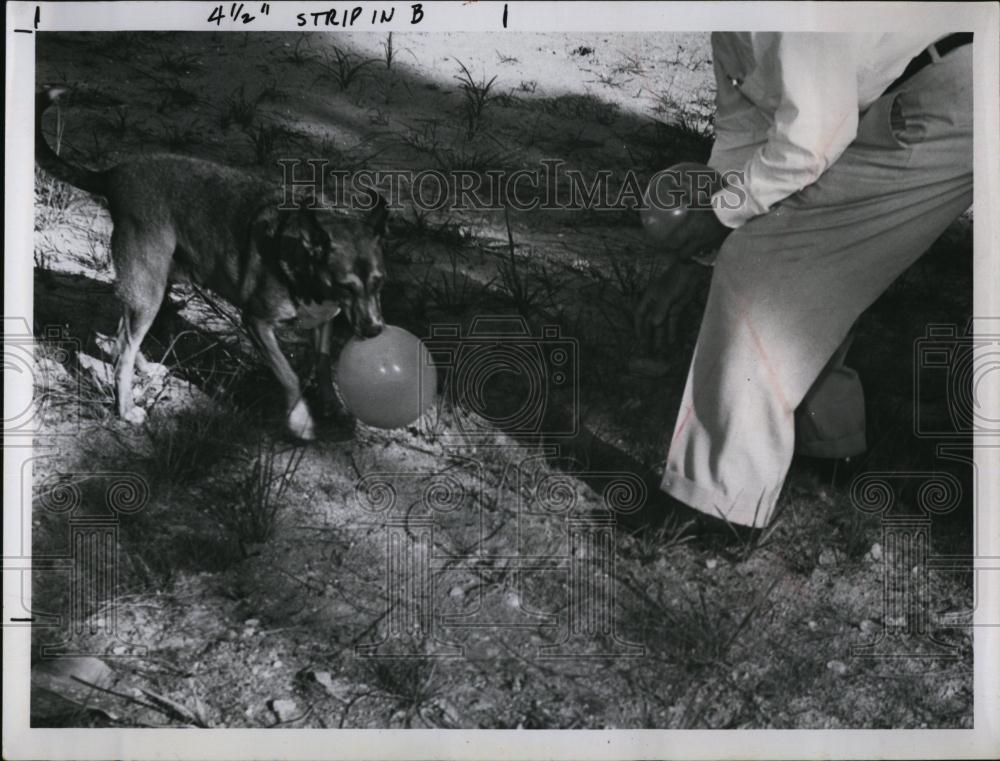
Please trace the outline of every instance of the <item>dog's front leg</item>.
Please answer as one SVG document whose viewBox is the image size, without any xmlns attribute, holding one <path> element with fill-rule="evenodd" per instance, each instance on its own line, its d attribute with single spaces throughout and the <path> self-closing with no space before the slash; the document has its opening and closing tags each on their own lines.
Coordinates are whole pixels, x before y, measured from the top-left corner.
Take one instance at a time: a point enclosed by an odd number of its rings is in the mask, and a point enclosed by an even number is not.
<svg viewBox="0 0 1000 761">
<path fill-rule="evenodd" d="M 324 323 L 313 330 L 314 345 L 316 360 L 316 371 L 315 376 L 318 389 L 319 400 L 322 407 L 321 416 L 325 418 L 333 416 L 338 410 L 340 406 L 333 388 L 332 356 L 331 351 L 334 326 L 332 320 Z"/>
<path fill-rule="evenodd" d="M 308 441 L 315 438 L 313 419 L 302 396 L 299 380 L 282 351 L 275 336 L 273 323 L 253 317 L 247 317 L 246 323 L 262 354 L 285 392 L 287 416 L 286 424 L 290 433 L 297 438 Z"/>
</svg>

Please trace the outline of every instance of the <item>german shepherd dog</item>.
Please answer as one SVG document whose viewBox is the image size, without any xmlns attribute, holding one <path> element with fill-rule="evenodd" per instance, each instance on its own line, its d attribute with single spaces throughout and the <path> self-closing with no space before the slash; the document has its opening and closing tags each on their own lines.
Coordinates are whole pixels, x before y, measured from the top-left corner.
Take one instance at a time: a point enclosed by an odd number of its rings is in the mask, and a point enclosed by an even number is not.
<svg viewBox="0 0 1000 761">
<path fill-rule="evenodd" d="M 146 366 L 139 347 L 159 310 L 170 282 L 187 281 L 209 288 L 241 310 L 245 326 L 284 390 L 288 430 L 296 439 L 314 439 L 314 422 L 301 393 L 300 382 L 276 340 L 275 327 L 278 322 L 297 320 L 299 326 L 317 329 L 318 380 L 332 394 L 330 347 L 332 320 L 342 309 L 357 336 L 373 337 L 384 328 L 379 294 L 385 279 L 381 245 L 388 213 L 384 198 L 370 190 L 370 209 L 364 218 L 352 218 L 328 210 L 280 209 L 277 188 L 249 174 L 205 160 L 167 154 L 141 155 L 99 172 L 72 165 L 56 154 L 46 142 L 42 129 L 42 114 L 64 90 L 47 88 L 36 95 L 35 155 L 37 164 L 59 180 L 107 199 L 113 225 L 111 252 L 116 274 L 116 292 L 124 307 L 117 335 L 116 385 L 118 415 L 139 425 L 147 414 L 134 404 L 132 389 L 134 365 Z"/>
</svg>

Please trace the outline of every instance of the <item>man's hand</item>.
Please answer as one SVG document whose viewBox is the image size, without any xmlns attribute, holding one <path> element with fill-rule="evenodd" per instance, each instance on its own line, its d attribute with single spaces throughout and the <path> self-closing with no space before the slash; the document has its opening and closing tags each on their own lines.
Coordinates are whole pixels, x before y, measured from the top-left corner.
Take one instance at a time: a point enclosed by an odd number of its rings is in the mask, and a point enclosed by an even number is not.
<svg viewBox="0 0 1000 761">
<path fill-rule="evenodd" d="M 705 254 L 718 249 L 732 230 L 721 223 L 715 214 L 711 209 L 698 209 L 689 211 L 683 225 L 673 236 L 667 247 L 667 252 L 672 256 L 678 259 L 685 260 L 698 255 Z"/>
<path fill-rule="evenodd" d="M 645 292 L 635 312 L 635 329 L 644 351 L 650 355 L 665 352 L 667 346 L 675 341 L 677 326 L 684 309 L 694 296 L 699 284 L 710 272 L 708 268 L 678 259 L 672 259 L 667 269 L 656 277 Z"/>
<path fill-rule="evenodd" d="M 640 212 L 643 226 L 653 242 L 662 250 L 678 259 L 686 259 L 718 249 L 732 230 L 720 222 L 712 206 L 712 197 L 724 187 L 722 178 L 716 170 L 703 164 L 684 162 L 654 174 L 643 197 L 644 205 Z"/>
</svg>

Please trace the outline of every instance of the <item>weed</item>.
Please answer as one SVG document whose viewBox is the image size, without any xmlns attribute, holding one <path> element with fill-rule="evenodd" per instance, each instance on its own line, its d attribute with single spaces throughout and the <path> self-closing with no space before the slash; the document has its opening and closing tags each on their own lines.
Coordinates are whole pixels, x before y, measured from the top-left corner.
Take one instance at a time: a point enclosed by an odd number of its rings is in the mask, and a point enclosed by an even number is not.
<svg viewBox="0 0 1000 761">
<path fill-rule="evenodd" d="M 646 565 L 664 556 L 674 549 L 693 540 L 693 535 L 690 530 L 691 524 L 680 519 L 673 515 L 653 530 L 642 531 L 630 536 L 626 544 L 630 552 L 641 565 Z"/>
<path fill-rule="evenodd" d="M 240 474 L 225 484 L 225 492 L 210 508 L 215 518 L 236 542 L 245 555 L 247 545 L 263 543 L 271 537 L 277 525 L 285 494 L 295 477 L 304 455 L 304 448 L 297 446 L 287 449 L 279 449 L 279 445 L 272 441 L 266 444 L 259 441 L 255 450 L 243 453 L 241 466 L 237 469 Z"/>
<path fill-rule="evenodd" d="M 533 316 L 542 300 L 544 290 L 537 277 L 530 274 L 525 274 L 519 267 L 515 252 L 515 248 L 509 216 L 509 210 L 505 207 L 505 220 L 508 239 L 508 258 L 497 262 L 498 275 L 505 294 L 509 299 L 512 305 L 520 315 L 526 318 Z"/>
<path fill-rule="evenodd" d="M 273 79 L 258 93 L 256 100 L 257 104 L 264 101 L 281 102 L 287 100 L 287 93 L 277 85 L 277 80 Z"/>
<path fill-rule="evenodd" d="M 361 75 L 365 68 L 377 62 L 374 58 L 364 59 L 339 47 L 334 46 L 332 55 L 327 55 L 321 65 L 324 71 L 317 79 L 331 79 L 336 83 L 341 91 L 346 91 Z"/>
<path fill-rule="evenodd" d="M 598 74 L 598 82 L 602 85 L 616 89 L 622 89 L 627 84 L 634 80 L 630 79 L 619 79 L 616 71 L 609 74 Z"/>
<path fill-rule="evenodd" d="M 543 110 L 550 115 L 561 118 L 582 121 L 590 120 L 606 126 L 613 124 L 618 118 L 620 109 L 618 104 L 604 101 L 591 93 L 584 94 L 566 94 L 549 99 L 543 103 Z"/>
<path fill-rule="evenodd" d="M 393 33 L 389 32 L 385 40 L 381 43 L 384 53 L 384 62 L 387 70 L 391 71 L 393 66 L 394 58 L 394 52 Z"/>
<path fill-rule="evenodd" d="M 192 144 L 198 142 L 201 133 L 196 129 L 194 124 L 183 126 L 174 123 L 162 122 L 162 130 L 160 139 L 171 151 L 179 151 Z"/>
<path fill-rule="evenodd" d="M 481 301 L 483 294 L 488 291 L 493 282 L 479 283 L 464 272 L 459 265 L 459 256 L 457 251 L 449 250 L 450 267 L 448 271 L 438 271 L 440 282 L 429 281 L 423 289 L 425 295 L 435 306 L 450 313 L 461 314 Z"/>
<path fill-rule="evenodd" d="M 513 56 L 509 56 L 502 54 L 497 49 L 496 53 L 499 64 L 511 64 L 518 63 L 519 59 Z"/>
<path fill-rule="evenodd" d="M 52 178 L 36 166 L 35 177 L 34 230 L 40 232 L 61 224 L 67 221 L 69 213 L 78 200 L 78 193 L 72 186 Z"/>
<path fill-rule="evenodd" d="M 632 55 L 625 55 L 622 62 L 613 69 L 614 73 L 636 76 L 643 75 L 646 70 L 642 63 L 642 59 L 638 56 Z"/>
<path fill-rule="evenodd" d="M 158 64 L 158 68 L 163 71 L 177 75 L 182 75 L 191 73 L 195 69 L 200 68 L 202 64 L 195 54 L 176 52 L 165 52 L 160 55 Z"/>
<path fill-rule="evenodd" d="M 247 129 L 251 126 L 255 118 L 259 99 L 248 97 L 245 91 L 245 87 L 242 83 L 225 98 L 220 118 L 221 127 L 224 131 L 229 125 L 235 123 Z"/>
<path fill-rule="evenodd" d="M 234 444 L 244 431 L 243 420 L 238 412 L 227 406 L 215 403 L 198 407 L 189 407 L 167 415 L 151 415 L 147 425 L 148 452 L 140 458 L 142 468 L 152 487 L 166 490 L 195 483 L 212 474 L 231 455 Z"/>
<path fill-rule="evenodd" d="M 491 99 L 490 92 L 497 78 L 496 74 L 487 81 L 484 77 L 477 83 L 464 62 L 458 61 L 462 74 L 454 77 L 458 82 L 464 96 L 463 107 L 463 113 L 466 124 L 466 138 L 471 139 L 479 129 L 485 108 Z"/>
<path fill-rule="evenodd" d="M 302 66 L 315 58 L 314 54 L 309 50 L 303 49 L 309 46 L 307 35 L 301 34 L 296 41 L 296 42 L 284 60 L 297 66 Z"/>
<path fill-rule="evenodd" d="M 653 110 L 657 115 L 668 117 L 672 126 L 679 131 L 689 133 L 697 139 L 710 141 L 714 133 L 714 98 L 711 93 L 706 91 L 693 96 L 685 96 L 684 100 L 680 101 L 669 92 L 657 95 Z"/>
<path fill-rule="evenodd" d="M 405 658 L 372 658 L 363 660 L 363 677 L 376 691 L 379 696 L 390 702 L 393 713 L 401 713 L 404 727 L 411 728 L 415 719 L 427 726 L 432 726 L 437 723 L 428 720 L 427 712 L 432 708 L 435 697 L 439 695 L 443 687 L 437 676 L 438 659 L 414 656 Z"/>
<path fill-rule="evenodd" d="M 195 92 L 182 84 L 179 80 L 174 80 L 161 84 L 157 89 L 161 94 L 161 99 L 156 112 L 162 114 L 169 110 L 186 108 L 197 103 L 199 99 Z"/>
<path fill-rule="evenodd" d="M 425 120 L 422 127 L 409 126 L 406 132 L 398 135 L 400 143 L 418 152 L 433 155 L 437 153 L 440 143 L 440 139 L 438 135 L 438 128 L 440 124 L 437 120 Z"/>
<path fill-rule="evenodd" d="M 450 147 L 440 147 L 433 151 L 432 155 L 438 168 L 444 172 L 469 171 L 484 174 L 489 170 L 502 168 L 510 163 L 511 159 L 509 153 L 501 147 L 495 148 L 470 144 L 463 144 Z"/>
<path fill-rule="evenodd" d="M 281 141 L 289 136 L 289 130 L 282 125 L 274 124 L 257 124 L 244 130 L 253 147 L 256 164 L 265 165 L 272 159 Z"/>
<path fill-rule="evenodd" d="M 517 89 L 522 92 L 534 94 L 537 90 L 538 84 L 537 80 L 521 80 L 521 81 Z"/>
<path fill-rule="evenodd" d="M 129 113 L 126 106 L 119 105 L 114 109 L 105 117 L 105 121 L 111 131 L 120 137 L 125 135 L 129 130 L 130 126 L 129 119 Z"/>
</svg>

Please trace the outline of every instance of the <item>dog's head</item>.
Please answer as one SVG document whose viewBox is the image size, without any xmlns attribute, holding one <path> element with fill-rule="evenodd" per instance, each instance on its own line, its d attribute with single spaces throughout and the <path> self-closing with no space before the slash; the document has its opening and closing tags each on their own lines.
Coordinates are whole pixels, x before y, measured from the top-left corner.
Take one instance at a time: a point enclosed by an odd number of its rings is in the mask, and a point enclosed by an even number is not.
<svg viewBox="0 0 1000 761">
<path fill-rule="evenodd" d="M 370 208 L 361 219 L 330 211 L 304 208 L 267 217 L 267 221 L 274 220 L 266 232 L 277 244 L 277 264 L 290 283 L 294 296 L 302 301 L 323 302 L 330 301 L 337 302 L 357 335 L 363 337 L 377 336 L 385 326 L 381 311 L 380 294 L 385 278 L 382 244 L 389 212 L 385 199 L 377 193 L 369 191 Z"/>
</svg>

